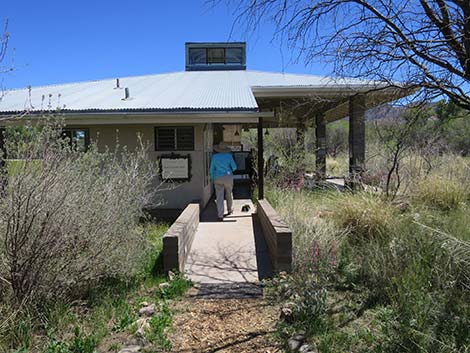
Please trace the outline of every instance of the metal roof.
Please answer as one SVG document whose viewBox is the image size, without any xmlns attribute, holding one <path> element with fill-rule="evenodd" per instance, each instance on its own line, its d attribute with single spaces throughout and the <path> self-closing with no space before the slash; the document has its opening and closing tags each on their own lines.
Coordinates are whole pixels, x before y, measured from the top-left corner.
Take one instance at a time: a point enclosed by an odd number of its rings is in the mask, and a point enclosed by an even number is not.
<svg viewBox="0 0 470 353">
<path fill-rule="evenodd" d="M 349 90 L 359 87 L 373 87 L 376 83 L 354 79 L 336 79 L 320 76 L 248 71 L 189 71 L 141 76 L 119 78 L 120 88 L 116 88 L 116 79 L 110 79 L 18 89 L 6 91 L 0 99 L 0 114 L 8 114 L 27 111 L 34 112 L 49 111 L 58 109 L 62 112 L 95 112 L 178 111 L 257 111 L 256 92 L 264 89 L 278 91 L 297 88 Z M 130 97 L 125 100 L 125 88 L 128 88 Z"/>
</svg>

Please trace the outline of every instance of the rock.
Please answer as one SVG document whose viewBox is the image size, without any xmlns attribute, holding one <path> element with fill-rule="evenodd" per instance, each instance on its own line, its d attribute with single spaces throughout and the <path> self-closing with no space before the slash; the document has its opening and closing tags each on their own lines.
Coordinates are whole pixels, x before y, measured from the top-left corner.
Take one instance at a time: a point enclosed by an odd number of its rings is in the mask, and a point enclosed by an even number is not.
<svg viewBox="0 0 470 353">
<path fill-rule="evenodd" d="M 288 340 L 288 346 L 290 350 L 290 351 L 294 352 L 299 351 L 300 348 L 303 344 L 305 340 L 305 336 L 303 335 L 298 335 L 295 335 Z"/>
<path fill-rule="evenodd" d="M 140 306 L 145 307 L 143 306 L 147 306 L 150 304 L 148 302 L 144 301 L 140 303 Z"/>
<path fill-rule="evenodd" d="M 160 284 L 159 285 L 159 289 L 163 291 L 170 287 L 170 284 L 168 282 L 164 282 Z"/>
<path fill-rule="evenodd" d="M 152 305 L 145 306 L 139 310 L 139 315 L 142 316 L 150 317 L 154 315 L 156 311 L 156 307 L 155 304 L 150 304 Z"/>
<path fill-rule="evenodd" d="M 292 309 L 291 309 L 287 307 L 283 307 L 282 309 L 281 307 L 280 319 L 285 320 L 283 321 L 289 322 L 291 321 L 292 315 L 293 314 Z"/>
<path fill-rule="evenodd" d="M 129 346 L 125 347 L 118 352 L 120 353 L 132 353 L 139 352 L 142 348 L 141 346 L 137 345 L 131 345 L 133 346 Z"/>
<path fill-rule="evenodd" d="M 170 281 L 174 281 L 173 280 L 175 276 L 174 272 L 170 271 L 169 270 L 168 275 Z"/>
<path fill-rule="evenodd" d="M 145 337 L 135 336 L 136 337 L 132 337 L 127 341 L 125 346 L 139 346 L 143 348 L 144 347 L 148 345 L 148 342 Z"/>
<path fill-rule="evenodd" d="M 150 328 L 149 319 L 148 317 L 144 318 L 141 318 L 136 321 L 137 328 L 138 328 L 136 332 L 136 336 L 145 338 L 145 334 L 148 329 Z"/>
<path fill-rule="evenodd" d="M 293 314 L 295 305 L 295 303 L 291 302 L 286 302 L 281 309 L 280 318 L 281 319 L 287 322 L 292 322 L 293 318 Z"/>
<path fill-rule="evenodd" d="M 304 344 L 299 348 L 299 352 L 302 353 L 314 353 L 316 351 L 313 347 L 308 344 Z"/>
</svg>

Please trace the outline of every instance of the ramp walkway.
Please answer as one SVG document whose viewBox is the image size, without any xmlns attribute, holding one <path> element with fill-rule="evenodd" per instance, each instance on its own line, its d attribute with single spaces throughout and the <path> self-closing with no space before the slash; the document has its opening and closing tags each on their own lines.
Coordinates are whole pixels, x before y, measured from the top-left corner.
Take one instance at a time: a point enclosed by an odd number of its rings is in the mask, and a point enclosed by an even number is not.
<svg viewBox="0 0 470 353">
<path fill-rule="evenodd" d="M 215 203 L 212 199 L 202 213 L 199 225 L 194 237 L 193 243 L 185 265 L 185 273 L 195 283 L 201 285 L 200 288 L 217 288 L 225 293 L 235 286 L 239 288 L 247 284 L 256 284 L 261 280 L 272 275 L 272 268 L 267 246 L 257 219 L 254 215 L 255 207 L 249 198 L 234 199 L 234 213 L 223 220 L 218 222 Z M 243 212 L 241 207 L 249 205 L 249 211 Z"/>
</svg>

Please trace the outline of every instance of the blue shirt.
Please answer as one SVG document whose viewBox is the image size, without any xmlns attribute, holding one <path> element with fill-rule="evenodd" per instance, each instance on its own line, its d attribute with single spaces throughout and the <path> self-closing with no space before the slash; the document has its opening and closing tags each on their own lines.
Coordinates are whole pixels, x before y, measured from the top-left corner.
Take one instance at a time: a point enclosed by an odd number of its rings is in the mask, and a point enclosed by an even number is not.
<svg viewBox="0 0 470 353">
<path fill-rule="evenodd" d="M 233 158 L 231 153 L 217 153 L 212 156 L 210 167 L 210 176 L 212 181 L 220 177 L 227 175 L 232 175 L 237 168 L 237 166 Z"/>
</svg>

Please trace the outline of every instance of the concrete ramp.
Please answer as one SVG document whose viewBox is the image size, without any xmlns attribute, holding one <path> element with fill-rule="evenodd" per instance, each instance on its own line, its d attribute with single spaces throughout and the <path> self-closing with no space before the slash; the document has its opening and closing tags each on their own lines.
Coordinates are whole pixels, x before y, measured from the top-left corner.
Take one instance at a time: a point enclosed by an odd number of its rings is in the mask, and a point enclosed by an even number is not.
<svg viewBox="0 0 470 353">
<path fill-rule="evenodd" d="M 201 219 L 185 266 L 185 272 L 194 283 L 201 288 L 201 294 L 210 288 L 227 289 L 222 292 L 229 292 L 230 283 L 235 288 L 246 290 L 250 293 L 257 293 L 250 284 L 257 285 L 259 281 L 272 275 L 271 263 L 267 247 L 257 219 L 254 214 L 255 208 L 250 199 L 235 199 L 234 204 L 234 213 L 221 221 L 217 220 L 215 202 L 211 201 L 201 215 Z M 248 212 L 242 212 L 242 207 L 246 205 L 250 208 Z"/>
</svg>

